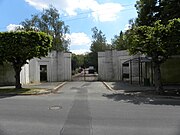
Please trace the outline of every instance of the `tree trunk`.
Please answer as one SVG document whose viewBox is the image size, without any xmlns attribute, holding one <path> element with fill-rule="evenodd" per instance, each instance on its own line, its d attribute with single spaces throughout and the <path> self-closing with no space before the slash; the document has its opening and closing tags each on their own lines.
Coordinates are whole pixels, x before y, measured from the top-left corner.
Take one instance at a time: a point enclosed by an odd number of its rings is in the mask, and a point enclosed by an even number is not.
<svg viewBox="0 0 180 135">
<path fill-rule="evenodd" d="M 15 81 L 16 79 L 15 88 L 17 89 L 21 89 L 22 87 L 22 86 L 20 82 L 20 77 L 21 67 L 15 67 L 14 65 L 15 75 Z"/>
<path fill-rule="evenodd" d="M 161 80 L 161 76 L 160 63 L 154 63 L 154 80 L 156 92 L 159 94 L 162 94 L 163 92 L 163 88 Z"/>
</svg>

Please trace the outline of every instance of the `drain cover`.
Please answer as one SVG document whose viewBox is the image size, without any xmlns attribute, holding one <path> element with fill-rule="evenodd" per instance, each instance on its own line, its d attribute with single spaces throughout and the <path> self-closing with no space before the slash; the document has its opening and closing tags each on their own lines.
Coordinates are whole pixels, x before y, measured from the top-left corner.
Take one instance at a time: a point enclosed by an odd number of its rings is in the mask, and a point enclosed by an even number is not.
<svg viewBox="0 0 180 135">
<path fill-rule="evenodd" d="M 50 105 L 49 110 L 58 110 L 62 109 L 62 106 L 61 106 L 55 105 L 57 106 L 51 106 Z"/>
</svg>

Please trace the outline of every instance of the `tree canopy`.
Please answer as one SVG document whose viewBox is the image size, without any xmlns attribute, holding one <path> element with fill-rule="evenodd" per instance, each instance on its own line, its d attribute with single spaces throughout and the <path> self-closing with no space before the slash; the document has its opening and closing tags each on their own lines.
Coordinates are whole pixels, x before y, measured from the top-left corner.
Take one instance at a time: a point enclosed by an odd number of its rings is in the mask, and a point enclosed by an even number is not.
<svg viewBox="0 0 180 135">
<path fill-rule="evenodd" d="M 133 23 L 130 23 L 130 29 L 124 32 L 125 38 L 125 42 L 130 53 L 133 54 L 139 53 L 144 54 L 152 58 L 152 62 L 154 67 L 154 81 L 156 89 L 158 92 L 162 92 L 163 90 L 161 82 L 161 73 L 160 68 L 161 64 L 167 60 L 170 56 L 175 55 L 180 53 L 179 48 L 180 38 L 179 39 L 180 32 L 179 34 L 180 25 L 179 27 L 180 21 L 180 16 L 179 11 L 180 13 L 180 7 L 179 9 L 180 4 L 179 0 L 137 0 L 135 6 L 137 10 L 138 16 Z M 119 37 L 116 41 L 120 40 L 120 37 Z"/>
<path fill-rule="evenodd" d="M 76 54 L 72 54 L 72 61 L 71 59 L 72 65 L 72 69 L 74 70 L 80 67 L 84 68 L 84 59 L 85 55 L 81 54 L 77 55 Z"/>
<path fill-rule="evenodd" d="M 129 45 L 129 51 L 133 54 L 140 52 L 147 55 L 148 56 L 154 56 L 152 55 L 156 53 L 163 58 L 159 59 L 160 61 L 164 62 L 164 59 L 167 59 L 170 55 L 178 53 L 180 40 L 178 37 L 178 36 L 180 33 L 178 29 L 180 28 L 180 19 L 174 19 L 169 21 L 168 25 L 164 25 L 160 22 L 162 21 L 156 21 L 154 25 L 155 26 L 143 26 L 135 27 L 134 29 L 130 30 L 129 37 L 130 38 L 128 38 L 130 42 Z"/>
<path fill-rule="evenodd" d="M 39 31 L 41 31 L 51 35 L 53 37 L 52 48 L 53 50 L 62 51 L 68 51 L 68 46 L 70 42 L 70 40 L 66 38 L 66 34 L 69 33 L 69 29 L 67 25 L 62 21 L 60 20 L 60 16 L 58 12 L 58 10 L 51 6 L 50 7 L 49 9 L 42 10 L 44 11 L 40 14 L 34 15 L 33 14 L 31 19 L 27 19 L 21 23 L 23 26 L 25 30 L 29 30 L 36 29 Z"/>
<path fill-rule="evenodd" d="M 48 35 L 42 32 L 28 31 L 29 32 L 23 31 L 17 31 L 13 32 L 0 32 L 0 54 L 3 60 L 3 61 L 12 63 L 15 73 L 16 84 L 16 88 L 21 88 L 20 79 L 20 75 L 21 67 L 29 61 L 26 60 L 29 60 L 35 57 L 37 57 L 39 58 L 47 55 L 49 50 L 51 49 L 51 43 L 52 41 L 51 36 Z"/>
<path fill-rule="evenodd" d="M 126 50 L 127 49 L 126 40 L 125 41 L 126 36 L 124 32 L 123 34 L 122 30 L 118 36 L 116 34 L 112 40 L 112 49 L 121 50 Z"/>
<path fill-rule="evenodd" d="M 159 14 L 160 21 L 161 19 L 163 23 L 166 24 L 167 24 L 170 19 L 179 18 L 180 18 L 180 1 L 178 0 L 162 0 L 159 2 L 160 16 Z"/>
<path fill-rule="evenodd" d="M 94 66 L 97 71 L 98 67 L 98 52 L 105 51 L 107 49 L 111 49 L 109 48 L 110 46 L 106 43 L 106 41 L 107 43 L 106 38 L 102 31 L 97 29 L 97 27 L 93 27 L 95 28 L 92 28 L 93 36 L 92 34 L 92 39 L 91 48 L 90 46 L 91 53 L 89 53 L 88 59 L 92 62 L 88 64 L 93 64 L 90 66 Z"/>
<path fill-rule="evenodd" d="M 127 39 L 129 44 L 129 50 L 131 54 L 135 54 L 141 52 L 139 53 L 144 54 L 152 58 L 152 62 L 154 63 L 155 75 L 155 83 L 157 90 L 158 91 L 162 89 L 161 87 L 160 76 L 160 65 L 169 58 L 169 56 L 177 54 L 180 52 L 180 44 L 179 46 L 180 40 L 179 36 L 180 34 L 180 30 L 179 32 L 180 26 L 180 18 L 178 19 L 169 20 L 169 22 L 167 25 L 161 24 L 163 23 L 159 20 L 154 23 L 154 26 L 138 26 L 133 28 L 129 30 L 129 34 Z"/>
<path fill-rule="evenodd" d="M 138 15 L 137 19 L 136 17 L 136 22 L 138 26 L 146 25 L 151 26 L 153 25 L 156 20 L 158 20 L 157 17 L 159 13 L 159 8 L 157 2 L 158 4 L 158 0 L 137 0 L 136 3 L 135 7 L 136 7 Z"/>
<path fill-rule="evenodd" d="M 178 0 L 137 0 L 135 6 L 137 10 L 138 16 L 136 19 L 136 25 L 141 26 L 145 25 L 149 26 L 153 26 L 156 21 L 158 20 L 162 20 L 162 23 L 167 24 L 168 24 L 168 21 L 175 18 L 180 18 L 180 1 Z"/>
<path fill-rule="evenodd" d="M 93 35 L 92 36 L 92 43 L 90 49 L 92 52 L 97 52 L 106 50 L 107 48 L 106 38 L 102 31 L 97 29 L 97 27 L 93 27 L 95 28 L 92 28 Z"/>
</svg>

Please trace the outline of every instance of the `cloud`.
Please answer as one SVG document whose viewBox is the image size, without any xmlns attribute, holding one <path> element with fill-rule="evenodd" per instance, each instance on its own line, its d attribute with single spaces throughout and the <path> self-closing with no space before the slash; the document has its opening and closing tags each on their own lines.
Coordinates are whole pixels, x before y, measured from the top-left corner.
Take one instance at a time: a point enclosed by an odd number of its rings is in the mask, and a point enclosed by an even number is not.
<svg viewBox="0 0 180 135">
<path fill-rule="evenodd" d="M 66 36 L 69 38 L 70 38 L 71 42 L 71 46 L 89 46 L 91 42 L 91 40 L 85 33 L 81 32 L 79 33 L 72 33 Z"/>
<path fill-rule="evenodd" d="M 75 50 L 75 49 L 70 51 L 75 54 L 85 54 L 91 51 L 88 50 L 90 49 L 79 49 Z"/>
<path fill-rule="evenodd" d="M 82 32 L 78 32 L 80 33 L 74 33 L 68 34 L 65 36 L 71 40 L 70 49 L 71 52 L 77 54 L 86 54 L 84 53 L 89 52 L 90 44 L 91 44 L 91 40 L 88 36 L 88 35 Z"/>
<path fill-rule="evenodd" d="M 98 0 L 24 0 L 28 3 L 36 8 L 36 9 L 41 10 L 44 8 L 48 8 L 49 5 L 52 5 L 60 11 L 69 16 L 74 16 L 78 15 L 78 11 L 89 11 L 94 20 L 102 22 L 113 21 L 115 21 L 118 17 L 119 12 L 124 9 L 121 4 L 117 3 L 103 3 L 101 4 L 96 1 Z"/>
<path fill-rule="evenodd" d="M 118 13 L 122 10 L 124 9 L 120 4 L 116 3 L 104 3 L 106 4 L 101 4 L 99 5 L 95 8 L 94 9 L 92 15 L 95 19 L 96 20 L 102 22 L 115 21 L 118 17 Z"/>
<path fill-rule="evenodd" d="M 14 31 L 18 28 L 20 27 L 20 28 L 24 27 L 22 25 L 10 24 L 6 27 L 7 31 Z"/>
<path fill-rule="evenodd" d="M 44 8 L 48 8 L 48 3 L 44 2 L 41 0 L 25 0 L 26 2 L 35 7 L 35 8 L 40 10 Z"/>
</svg>

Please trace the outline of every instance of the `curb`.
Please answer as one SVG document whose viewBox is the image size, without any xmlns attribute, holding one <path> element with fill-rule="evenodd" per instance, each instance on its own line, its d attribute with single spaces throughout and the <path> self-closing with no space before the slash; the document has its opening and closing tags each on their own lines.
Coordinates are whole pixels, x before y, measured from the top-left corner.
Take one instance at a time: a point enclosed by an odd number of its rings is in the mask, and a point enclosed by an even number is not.
<svg viewBox="0 0 180 135">
<path fill-rule="evenodd" d="M 112 92 L 117 93 L 115 90 L 110 87 L 107 83 L 103 81 L 102 83 L 103 83 L 108 90 Z"/>
<path fill-rule="evenodd" d="M 125 91 L 124 90 L 121 90 L 117 92 L 116 90 L 113 89 L 113 88 L 108 85 L 106 82 L 103 81 L 102 83 L 106 86 L 107 89 L 110 91 L 113 92 L 114 94 L 118 94 L 118 93 L 124 93 Z M 161 96 L 161 95 L 153 95 L 155 98 L 168 98 L 168 99 L 177 99 L 180 100 L 180 97 L 176 97 L 176 96 Z M 127 92 L 132 92 L 132 91 L 127 91 Z M 136 91 L 136 92 L 141 92 L 141 91 Z M 134 91 L 133 91 L 134 92 Z"/>
<path fill-rule="evenodd" d="M 64 82 L 60 84 L 59 85 L 52 89 L 50 93 L 57 93 L 58 89 L 65 85 L 67 82 Z"/>
<path fill-rule="evenodd" d="M 0 96 L 36 96 L 49 94 L 54 93 L 56 93 L 60 87 L 64 86 L 67 82 L 64 82 L 60 84 L 59 85 L 52 89 L 48 89 L 50 90 L 48 92 L 33 94 L 0 94 Z"/>
<path fill-rule="evenodd" d="M 108 90 L 113 91 L 114 91 L 107 83 L 103 81 L 102 83 L 103 83 Z"/>
</svg>

